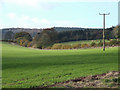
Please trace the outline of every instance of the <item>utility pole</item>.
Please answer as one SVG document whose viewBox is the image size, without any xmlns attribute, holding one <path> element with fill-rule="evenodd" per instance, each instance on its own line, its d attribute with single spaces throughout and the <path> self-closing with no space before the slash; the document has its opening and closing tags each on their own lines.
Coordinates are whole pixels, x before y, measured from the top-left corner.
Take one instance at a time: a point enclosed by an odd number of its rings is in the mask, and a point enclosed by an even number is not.
<svg viewBox="0 0 120 90">
<path fill-rule="evenodd" d="M 105 13 L 101 14 L 99 12 L 99 15 L 103 15 L 103 51 L 105 51 L 105 15 L 110 15 L 110 13 L 106 14 Z"/>
</svg>

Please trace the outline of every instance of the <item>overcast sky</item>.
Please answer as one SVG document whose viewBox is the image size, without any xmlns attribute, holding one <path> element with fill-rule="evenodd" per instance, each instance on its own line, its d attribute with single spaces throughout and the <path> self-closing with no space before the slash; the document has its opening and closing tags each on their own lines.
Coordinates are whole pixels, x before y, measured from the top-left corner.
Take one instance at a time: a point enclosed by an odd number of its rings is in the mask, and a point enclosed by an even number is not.
<svg viewBox="0 0 120 90">
<path fill-rule="evenodd" d="M 103 17 L 98 14 L 101 13 L 109 13 L 110 11 L 110 15 L 108 16 L 106 16 L 106 27 L 116 26 L 118 23 L 118 0 L 106 0 L 107 1 L 105 2 L 101 2 L 105 0 L 86 0 L 86 2 L 84 2 L 81 0 L 0 0 L 0 28 L 22 27 L 25 28 L 42 28 L 55 27 L 53 26 L 60 27 L 75 27 L 94 28 L 101 28 L 103 23 Z M 100 1 L 98 2 L 95 1 Z"/>
</svg>

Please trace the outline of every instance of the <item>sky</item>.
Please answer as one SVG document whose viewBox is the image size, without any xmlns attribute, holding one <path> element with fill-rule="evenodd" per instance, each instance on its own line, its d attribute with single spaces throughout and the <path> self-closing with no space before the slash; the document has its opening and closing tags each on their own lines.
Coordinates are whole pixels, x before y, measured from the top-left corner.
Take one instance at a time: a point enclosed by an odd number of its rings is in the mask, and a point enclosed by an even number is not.
<svg viewBox="0 0 120 90">
<path fill-rule="evenodd" d="M 0 28 L 18 28 L 16 27 L 23 28 L 41 28 L 60 27 L 73 27 L 92 28 L 102 28 L 103 26 L 103 16 L 101 15 L 98 14 L 100 13 L 109 13 L 110 11 L 110 15 L 106 16 L 106 28 L 113 26 L 116 26 L 118 23 L 118 0 L 97 0 L 97 2 L 94 0 L 71 0 L 0 0 Z"/>
</svg>

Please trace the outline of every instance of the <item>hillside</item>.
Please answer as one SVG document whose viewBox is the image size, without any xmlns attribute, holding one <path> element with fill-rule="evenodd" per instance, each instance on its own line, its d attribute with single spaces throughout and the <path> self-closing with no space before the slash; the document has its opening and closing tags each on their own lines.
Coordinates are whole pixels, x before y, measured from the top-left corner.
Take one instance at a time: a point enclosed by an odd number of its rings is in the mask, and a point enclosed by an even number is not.
<svg viewBox="0 0 120 90">
<path fill-rule="evenodd" d="M 14 46 L 7 43 L 3 43 L 2 46 L 3 46 L 2 53 L 3 51 L 2 58 L 3 56 L 2 65 L 2 87 L 5 88 L 24 88 L 43 87 L 48 86 L 56 83 L 66 81 L 72 79 L 78 78 L 84 76 L 100 74 L 105 73 L 111 71 L 117 71 L 118 69 L 118 49 L 117 47 L 111 48 L 106 48 L 106 50 L 104 53 L 101 48 L 97 49 L 93 49 L 73 50 L 45 50 L 31 49 L 23 47 L 18 46 Z"/>
</svg>

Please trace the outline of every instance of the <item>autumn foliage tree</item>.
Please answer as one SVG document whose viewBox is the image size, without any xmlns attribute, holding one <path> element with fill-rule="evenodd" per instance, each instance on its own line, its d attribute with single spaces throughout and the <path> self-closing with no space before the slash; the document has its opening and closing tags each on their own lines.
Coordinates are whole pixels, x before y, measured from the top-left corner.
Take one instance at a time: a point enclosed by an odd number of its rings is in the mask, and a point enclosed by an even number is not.
<svg viewBox="0 0 120 90">
<path fill-rule="evenodd" d="M 119 34 L 120 30 L 120 25 L 118 25 L 113 29 L 112 33 L 113 37 L 117 39 L 120 38 L 120 32 Z"/>
<path fill-rule="evenodd" d="M 20 32 L 15 34 L 15 39 L 20 38 L 20 37 L 30 41 L 32 41 L 32 39 L 31 35 L 27 32 Z"/>
<path fill-rule="evenodd" d="M 45 29 L 40 33 L 39 33 L 35 36 L 34 40 L 33 40 L 36 45 L 37 43 L 37 48 L 42 48 L 40 49 L 45 48 L 48 46 L 52 45 L 56 42 L 57 38 L 57 32 L 52 28 L 47 28 L 49 29 Z"/>
</svg>

